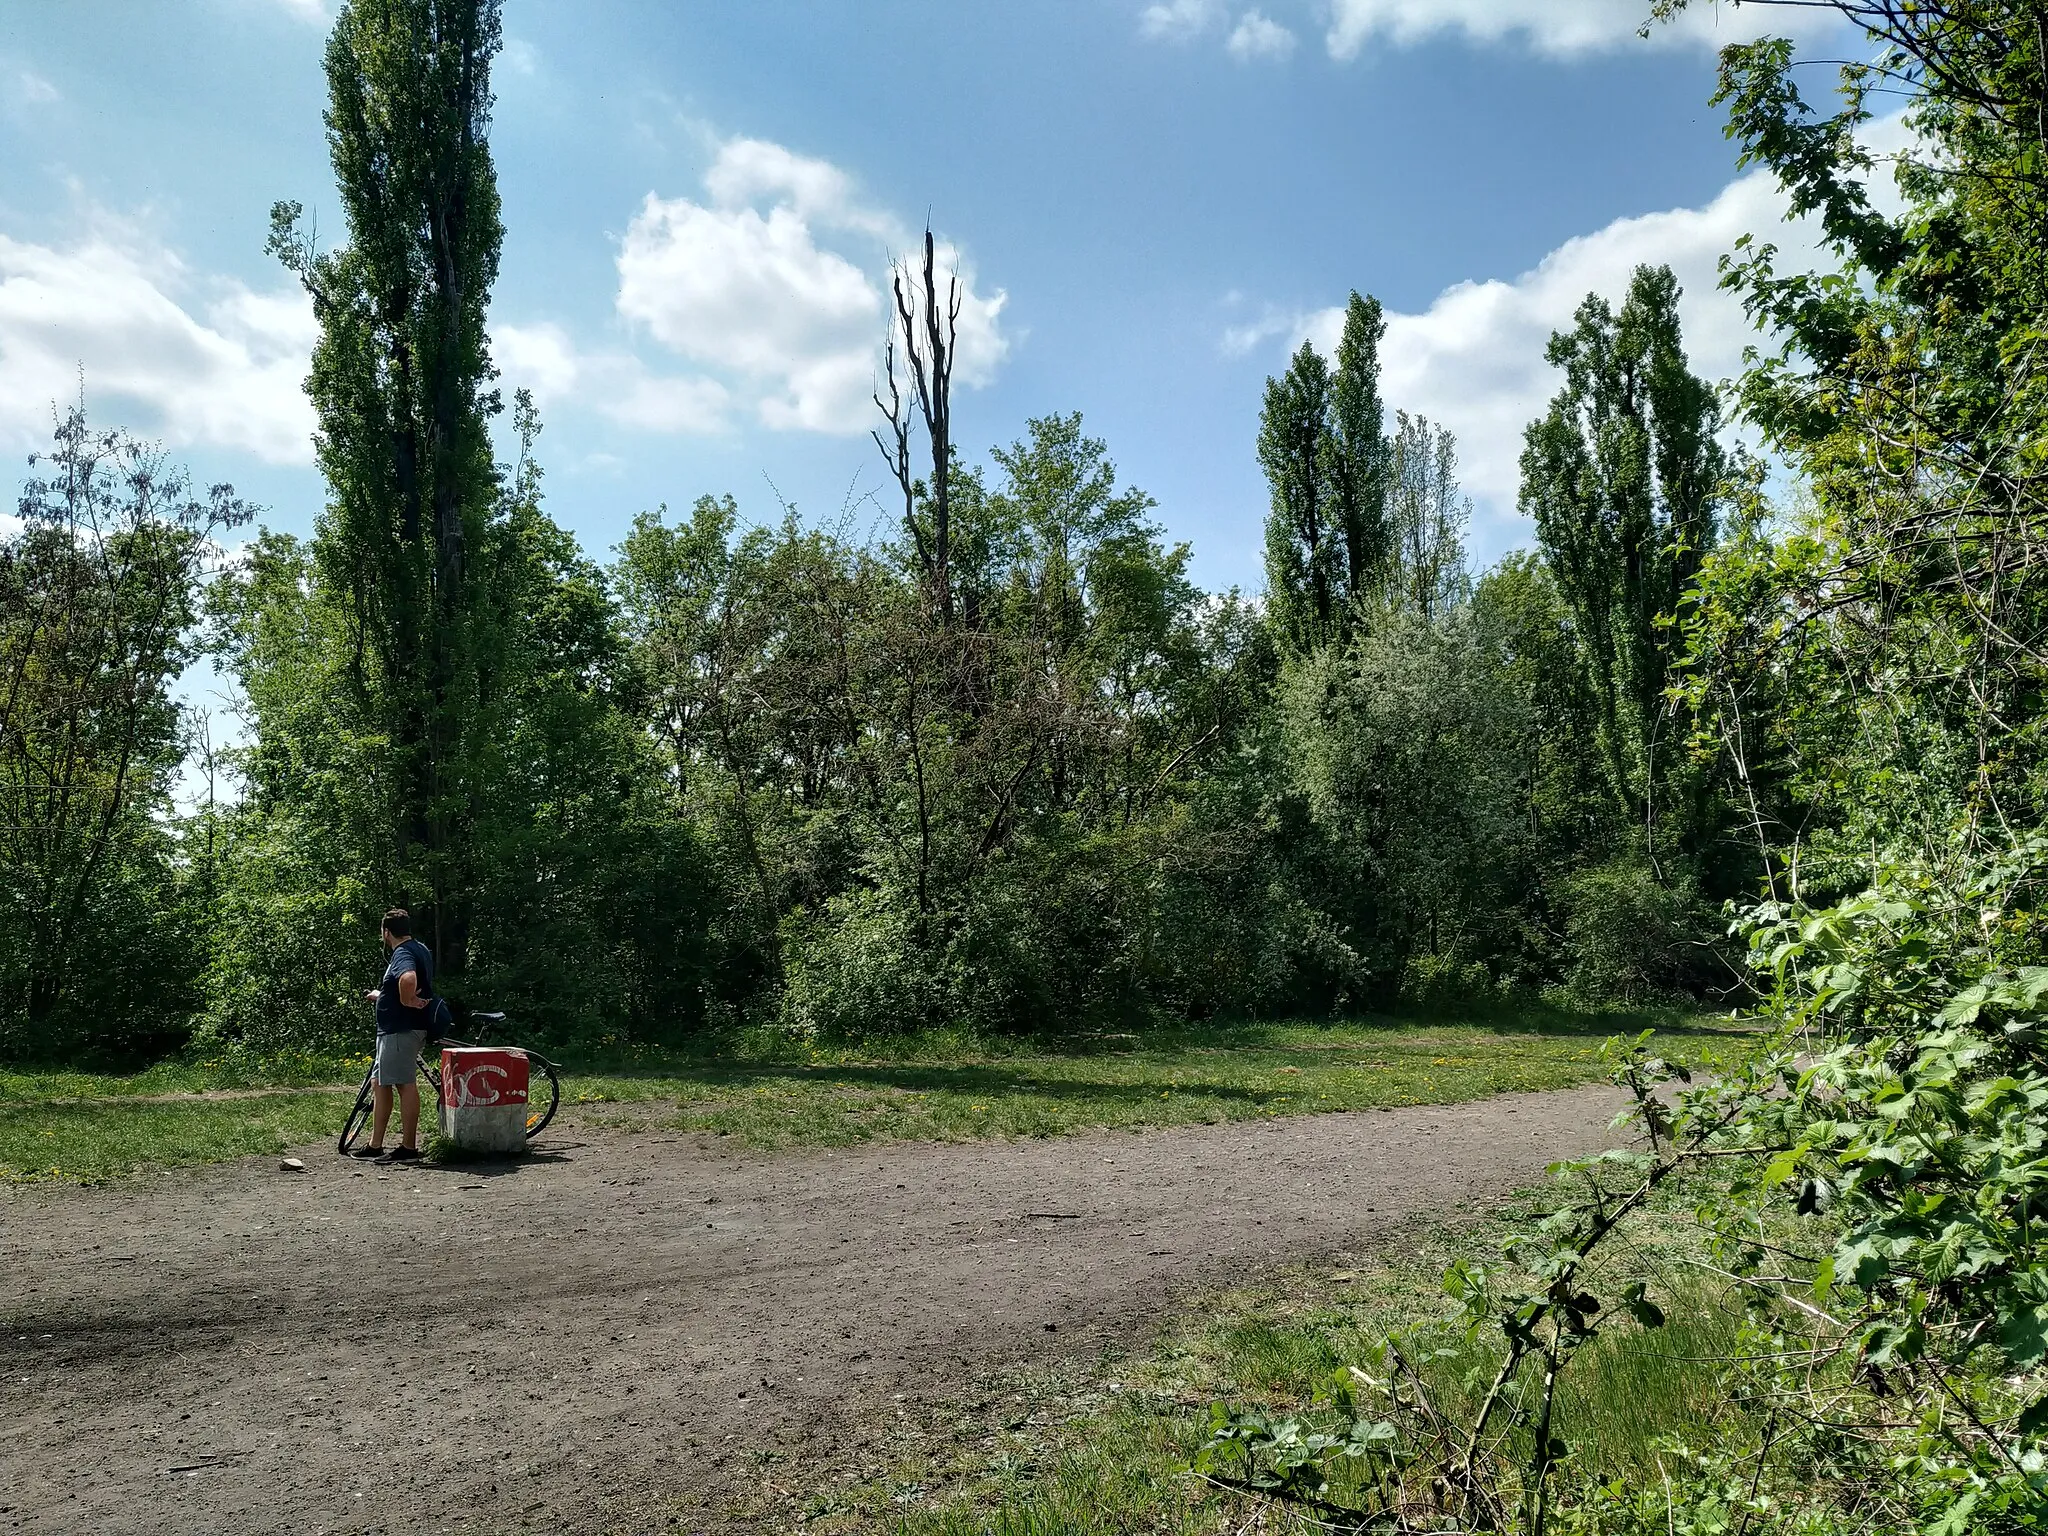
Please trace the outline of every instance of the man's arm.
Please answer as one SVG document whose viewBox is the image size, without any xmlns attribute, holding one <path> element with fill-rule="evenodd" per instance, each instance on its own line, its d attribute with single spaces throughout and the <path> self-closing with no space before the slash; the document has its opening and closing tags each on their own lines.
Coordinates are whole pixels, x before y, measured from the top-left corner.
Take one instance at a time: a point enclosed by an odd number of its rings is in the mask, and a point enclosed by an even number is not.
<svg viewBox="0 0 2048 1536">
<path fill-rule="evenodd" d="M 423 1001 L 419 994 L 417 973 L 411 969 L 400 974 L 398 984 L 401 1003 L 409 1009 L 417 1009 L 423 1006 Z"/>
</svg>

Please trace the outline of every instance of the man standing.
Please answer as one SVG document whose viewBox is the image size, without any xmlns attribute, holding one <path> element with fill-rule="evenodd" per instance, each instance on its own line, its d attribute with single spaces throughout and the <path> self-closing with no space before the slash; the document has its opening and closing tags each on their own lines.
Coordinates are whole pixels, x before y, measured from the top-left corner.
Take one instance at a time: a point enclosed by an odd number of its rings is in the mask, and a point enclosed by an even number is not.
<svg viewBox="0 0 2048 1536">
<path fill-rule="evenodd" d="M 375 1006 L 376 1032 L 371 1143 L 352 1154 L 386 1163 L 418 1162 L 418 1129 L 420 1102 L 417 1081 L 417 1059 L 426 1039 L 434 1007 L 432 988 L 433 958 L 426 945 L 411 937 L 411 916 L 404 908 L 385 912 L 380 930 L 389 958 L 380 987 L 366 994 Z M 395 1089 L 401 1110 L 401 1139 L 399 1147 L 387 1151 L 383 1147 Z"/>
</svg>

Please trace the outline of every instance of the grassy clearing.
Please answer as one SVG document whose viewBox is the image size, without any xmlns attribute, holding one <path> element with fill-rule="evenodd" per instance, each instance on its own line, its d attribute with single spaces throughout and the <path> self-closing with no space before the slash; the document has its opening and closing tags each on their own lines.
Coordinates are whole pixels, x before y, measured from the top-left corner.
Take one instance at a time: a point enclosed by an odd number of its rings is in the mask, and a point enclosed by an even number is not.
<svg viewBox="0 0 2048 1536">
<path fill-rule="evenodd" d="M 166 1061 L 137 1073 L 115 1074 L 57 1068 L 0 1068 L 0 1111 L 12 1106 L 48 1104 L 51 1100 L 147 1097 L 161 1095 L 334 1085 L 359 1079 L 368 1059 L 365 1054 L 302 1054 L 261 1060 L 223 1055 Z"/>
<path fill-rule="evenodd" d="M 222 1161 L 250 1154 L 275 1152 L 335 1134 L 368 1058 L 337 1053 L 254 1060 L 227 1055 L 173 1060 L 130 1074 L 95 1073 L 58 1068 L 0 1069 L 0 1183 L 60 1181 L 96 1182 L 137 1172 Z M 210 1100 L 170 1096 L 220 1094 Z"/>
<path fill-rule="evenodd" d="M 1392 1332 L 1410 1335 L 1412 1359 L 1443 1349 L 1429 1370 L 1440 1404 L 1458 1406 L 1467 1370 L 1492 1366 L 1491 1350 L 1444 1326 L 1440 1272 L 1455 1254 L 1488 1253 L 1517 1213 L 1507 1212 L 1477 1233 L 1423 1235 L 1407 1255 L 1294 1268 L 1259 1285 L 1210 1298 L 1169 1326 L 1153 1348 L 1133 1357 L 1105 1356 L 1091 1365 L 989 1379 L 977 1394 L 904 1421 L 891 1443 L 797 1491 L 792 1502 L 810 1530 L 865 1536 L 1099 1536 L 1140 1531 L 1168 1536 L 1217 1536 L 1230 1532 L 1305 1533 L 1328 1528 L 1198 1481 L 1186 1471 L 1204 1438 L 1208 1405 L 1220 1399 L 1290 1411 L 1312 1401 L 1341 1367 L 1370 1360 L 1373 1347 Z M 1706 1357 L 1731 1348 L 1736 1310 L 1684 1263 L 1698 1242 L 1673 1201 L 1639 1221 L 1634 1240 L 1606 1262 L 1626 1272 L 1651 1278 L 1672 1319 L 1660 1332 L 1615 1326 L 1575 1363 L 1559 1427 L 1585 1477 L 1656 1482 L 1659 1436 L 1743 1433 Z"/>
<path fill-rule="evenodd" d="M 564 1091 L 582 1123 L 658 1127 L 727 1135 L 748 1146 L 842 1145 L 884 1139 L 949 1140 L 1060 1134 L 1091 1127 L 1165 1126 L 1401 1105 L 1463 1102 L 1499 1093 L 1577 1086 L 1602 1075 L 1600 1046 L 1609 1035 L 1657 1023 L 1677 1053 L 1703 1059 L 1718 1049 L 1739 1049 L 1747 1035 L 1725 1022 L 1678 1015 L 1652 1020 L 1531 1011 L 1467 1023 L 1385 1019 L 1357 1023 L 1240 1025 L 992 1049 L 986 1042 L 958 1042 L 943 1056 L 927 1040 L 878 1050 L 823 1051 L 758 1059 L 652 1060 L 572 1077 Z"/>
<path fill-rule="evenodd" d="M 53 1105 L 22 1103 L 0 1104 L 0 1182 L 59 1180 L 94 1182 L 145 1170 L 221 1161 L 254 1153 L 273 1152 L 337 1134 L 351 1092 L 317 1092 L 219 1100 Z"/>
<path fill-rule="evenodd" d="M 824 1049 L 778 1037 L 742 1040 L 718 1052 L 611 1051 L 568 1058 L 564 1120 L 597 1127 L 677 1129 L 722 1135 L 761 1150 L 898 1139 L 946 1141 L 1059 1134 L 1090 1127 L 1168 1126 L 1384 1106 L 1462 1102 L 1502 1092 L 1570 1087 L 1601 1076 L 1600 1044 L 1610 1035 L 1655 1025 L 1668 1035 L 1670 1049 L 1695 1060 L 1742 1047 L 1747 1034 L 1729 1022 L 1688 1015 L 1589 1015 L 1532 1007 L 1463 1020 L 1392 1018 L 1332 1024 L 1243 1024 L 1054 1040 L 1016 1041 L 937 1035 Z M 221 1058 L 167 1063 L 127 1077 L 63 1071 L 0 1071 L 0 1181 L 105 1178 L 144 1169 L 215 1161 L 320 1139 L 337 1128 L 346 1103 L 342 1092 L 148 1103 L 152 1096 L 331 1086 L 356 1081 L 368 1058 L 336 1055 L 257 1063 Z"/>
</svg>

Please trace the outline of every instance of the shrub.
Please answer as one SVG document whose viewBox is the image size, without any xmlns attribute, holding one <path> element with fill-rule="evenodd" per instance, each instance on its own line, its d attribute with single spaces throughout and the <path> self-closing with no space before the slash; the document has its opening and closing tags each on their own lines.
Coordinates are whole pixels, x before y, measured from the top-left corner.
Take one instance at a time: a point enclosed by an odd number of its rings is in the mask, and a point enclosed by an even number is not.
<svg viewBox="0 0 2048 1536">
<path fill-rule="evenodd" d="M 1661 881 L 1646 862 L 1627 856 L 1579 873 L 1564 882 L 1562 899 L 1570 995 L 1594 1006 L 1700 995 L 1712 989 L 1716 983 L 1713 943 L 1719 925 L 1687 875 Z"/>
</svg>

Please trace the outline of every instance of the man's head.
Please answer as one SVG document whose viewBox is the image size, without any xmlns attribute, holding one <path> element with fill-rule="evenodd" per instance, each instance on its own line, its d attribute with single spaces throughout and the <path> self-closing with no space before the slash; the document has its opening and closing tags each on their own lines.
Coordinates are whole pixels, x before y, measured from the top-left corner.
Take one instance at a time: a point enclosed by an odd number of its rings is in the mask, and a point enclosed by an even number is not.
<svg viewBox="0 0 2048 1536">
<path fill-rule="evenodd" d="M 395 948 L 399 943 L 410 937 L 412 930 L 412 922 L 409 912 L 404 909 L 391 909 L 384 914 L 381 927 L 382 937 L 387 949 Z"/>
</svg>

